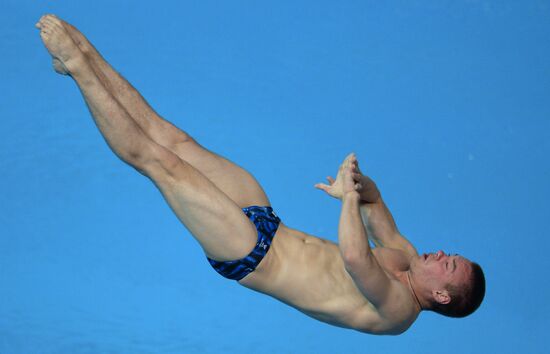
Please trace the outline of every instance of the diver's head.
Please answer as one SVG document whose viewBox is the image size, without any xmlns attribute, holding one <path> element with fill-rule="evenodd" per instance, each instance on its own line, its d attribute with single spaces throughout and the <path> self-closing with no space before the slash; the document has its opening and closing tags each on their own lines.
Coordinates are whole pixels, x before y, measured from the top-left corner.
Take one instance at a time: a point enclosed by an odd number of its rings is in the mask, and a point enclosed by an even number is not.
<svg viewBox="0 0 550 354">
<path fill-rule="evenodd" d="M 449 317 L 464 317 L 474 312 L 482 302 L 485 292 L 485 280 L 483 272 L 479 265 L 459 255 L 448 255 L 441 251 L 434 253 L 424 254 L 413 260 L 411 264 L 411 275 L 417 295 L 424 309 L 431 310 Z"/>
</svg>

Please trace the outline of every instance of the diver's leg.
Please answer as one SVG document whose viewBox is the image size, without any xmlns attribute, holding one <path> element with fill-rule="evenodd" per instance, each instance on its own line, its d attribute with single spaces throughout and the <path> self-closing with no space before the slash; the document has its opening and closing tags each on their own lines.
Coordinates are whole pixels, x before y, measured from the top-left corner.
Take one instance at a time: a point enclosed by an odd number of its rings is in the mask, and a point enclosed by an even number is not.
<svg viewBox="0 0 550 354">
<path fill-rule="evenodd" d="M 158 115 L 135 88 L 118 73 L 114 69 L 80 31 L 67 22 L 60 20 L 78 46 L 89 60 L 92 67 L 106 88 L 121 104 L 127 110 L 129 114 L 149 137 L 158 144 L 165 147 L 196 168 L 241 207 L 256 205 L 269 206 L 269 201 L 264 191 L 254 177 L 241 167 L 201 146 L 189 135 Z"/>
<path fill-rule="evenodd" d="M 60 24 L 50 18 L 43 17 L 37 25 L 41 30 L 40 34 L 49 52 L 56 61 L 57 69 L 71 76 L 79 87 L 97 126 L 113 152 L 124 161 L 151 179 L 160 190 L 172 209 L 201 245 L 210 258 L 221 261 L 239 259 L 247 255 L 256 243 L 257 235 L 255 228 L 238 206 L 200 172 L 167 149 L 157 144 L 149 138 L 118 102 L 105 88 L 66 31 Z"/>
</svg>

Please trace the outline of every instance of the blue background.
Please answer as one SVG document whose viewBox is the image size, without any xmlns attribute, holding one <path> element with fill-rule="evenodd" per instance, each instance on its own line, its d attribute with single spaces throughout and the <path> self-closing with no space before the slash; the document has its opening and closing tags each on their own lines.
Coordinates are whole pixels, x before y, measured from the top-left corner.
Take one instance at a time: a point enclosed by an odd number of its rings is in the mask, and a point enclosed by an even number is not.
<svg viewBox="0 0 550 354">
<path fill-rule="evenodd" d="M 440 353 L 546 353 L 549 310 L 548 253 L 550 118 L 550 1 L 276 1 L 170 1 L 54 1 L 0 1 L 0 353 Z M 456 320 L 424 312 L 410 330 L 397 338 L 372 336 L 319 323 L 276 301 L 221 278 L 210 268 L 197 244 L 175 218 L 151 183 L 112 155 L 96 129 L 72 79 L 55 74 L 34 24 L 44 13 L 54 13 L 79 27 L 118 70 L 130 80 L 159 112 L 207 146 L 246 167 L 261 181 L 278 213 L 288 225 L 336 241 L 339 203 L 312 187 L 334 171 L 349 152 L 356 151 L 363 169 L 377 181 L 401 231 L 423 252 L 441 249 L 471 257 L 484 267 L 488 283 L 486 301 L 472 317 Z"/>
</svg>

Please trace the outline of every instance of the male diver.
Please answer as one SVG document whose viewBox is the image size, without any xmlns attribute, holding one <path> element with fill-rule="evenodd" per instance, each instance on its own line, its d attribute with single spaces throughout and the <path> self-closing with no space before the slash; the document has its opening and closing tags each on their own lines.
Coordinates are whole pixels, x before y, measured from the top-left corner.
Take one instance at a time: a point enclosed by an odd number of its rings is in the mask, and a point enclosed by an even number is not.
<svg viewBox="0 0 550 354">
<path fill-rule="evenodd" d="M 179 219 L 201 245 L 212 267 L 224 277 L 235 280 L 243 286 L 273 297 L 320 321 L 372 334 L 400 334 L 410 327 L 422 310 L 429 310 L 453 317 L 463 317 L 476 310 L 484 297 L 485 281 L 480 266 L 459 255 L 449 255 L 441 252 L 419 255 L 410 242 L 401 235 L 374 182 L 360 171 L 356 156 L 352 153 L 342 162 L 335 179 L 328 177 L 328 184 L 319 183 L 315 186 L 342 202 L 337 244 L 288 227 L 275 214 L 263 189 L 247 171 L 224 158 L 204 148 L 190 136 L 159 116 L 133 87 L 106 62 L 99 53 L 76 28 L 53 15 L 44 15 L 36 25 L 42 40 L 52 57 L 55 71 L 70 76 L 77 84 L 96 124 L 111 149 L 119 158 L 150 179 L 156 186 Z M 377 247 L 371 248 L 369 240 Z"/>
</svg>

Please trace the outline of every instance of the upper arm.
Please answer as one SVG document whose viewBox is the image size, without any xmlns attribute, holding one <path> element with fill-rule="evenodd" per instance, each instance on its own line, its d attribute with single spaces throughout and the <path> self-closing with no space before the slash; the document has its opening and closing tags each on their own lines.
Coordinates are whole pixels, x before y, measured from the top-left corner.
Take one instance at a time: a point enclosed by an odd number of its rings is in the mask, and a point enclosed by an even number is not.
<svg viewBox="0 0 550 354">
<path fill-rule="evenodd" d="M 361 206 L 361 215 L 370 240 L 371 239 L 377 247 L 385 247 L 398 249 L 404 251 L 411 256 L 417 256 L 417 252 L 415 248 L 399 231 L 392 215 L 381 197 L 374 203 L 363 203 Z"/>
<path fill-rule="evenodd" d="M 374 312 L 370 306 L 364 313 L 358 314 L 354 320 L 354 328 L 360 331 L 371 333 L 388 334 L 399 334 L 409 327 L 412 322 L 412 308 L 410 295 L 407 290 L 399 281 L 390 278 L 378 263 L 372 252 L 371 257 L 363 260 L 350 261 L 346 263 L 346 269 L 361 292 L 376 309 Z"/>
<path fill-rule="evenodd" d="M 350 274 L 354 282 L 363 295 L 368 299 L 371 304 L 379 310 L 384 308 L 388 301 L 394 285 L 392 281 L 380 265 L 371 251 L 369 251 L 366 257 L 349 259 L 345 260 L 346 271 Z"/>
<path fill-rule="evenodd" d="M 377 311 L 374 311 L 370 308 L 365 308 L 365 310 L 357 313 L 351 320 L 349 323 L 350 327 L 356 330 L 364 333 L 382 335 L 398 335 L 404 333 L 414 321 L 415 317 L 412 316 L 408 317 L 401 314 L 396 316 L 382 314 Z"/>
</svg>

